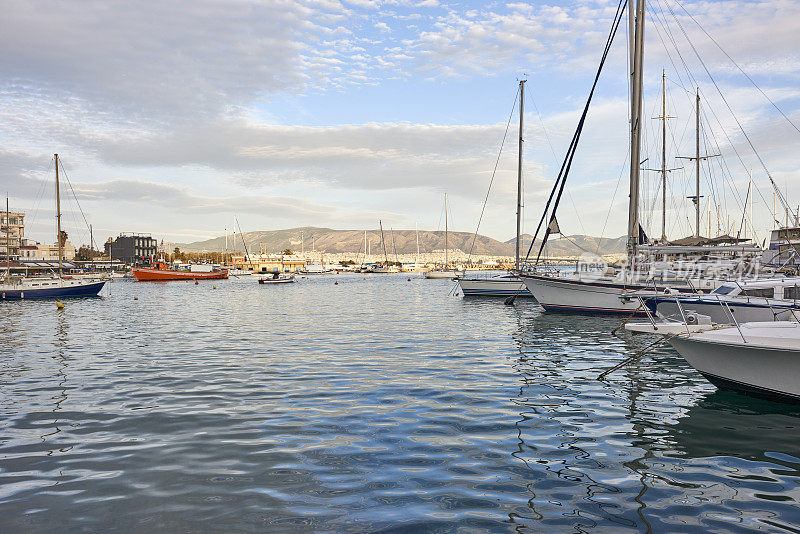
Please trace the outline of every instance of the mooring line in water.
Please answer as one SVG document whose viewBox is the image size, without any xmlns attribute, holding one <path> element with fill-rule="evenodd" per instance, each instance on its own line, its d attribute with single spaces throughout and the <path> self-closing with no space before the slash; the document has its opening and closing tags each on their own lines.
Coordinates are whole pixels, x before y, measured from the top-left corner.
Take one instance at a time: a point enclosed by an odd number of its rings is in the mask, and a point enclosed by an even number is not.
<svg viewBox="0 0 800 534">
<path fill-rule="evenodd" d="M 618 364 L 610 368 L 598 375 L 597 379 L 602 380 L 609 374 L 629 364 L 645 355 L 658 345 L 674 337 L 674 334 L 669 336 L 665 336 L 649 345 L 635 354 L 627 358 Z"/>
<path fill-rule="evenodd" d="M 615 328 L 611 331 L 611 335 L 615 335 L 617 331 L 621 328 L 631 319 L 632 319 L 641 308 L 644 303 L 643 300 L 640 305 L 626 318 Z"/>
</svg>

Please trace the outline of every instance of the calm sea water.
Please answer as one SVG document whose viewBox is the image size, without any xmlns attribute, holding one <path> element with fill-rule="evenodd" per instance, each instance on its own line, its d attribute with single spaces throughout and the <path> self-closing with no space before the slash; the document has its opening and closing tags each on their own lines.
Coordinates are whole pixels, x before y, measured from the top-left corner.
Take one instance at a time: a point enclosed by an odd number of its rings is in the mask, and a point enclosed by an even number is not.
<svg viewBox="0 0 800 534">
<path fill-rule="evenodd" d="M 276 532 L 289 531 L 538 532 L 799 531 L 800 519 L 800 408 L 716 390 L 668 347 L 601 382 L 597 374 L 650 342 L 653 338 L 609 335 L 619 319 L 547 315 L 533 302 L 520 299 L 512 308 L 499 301 L 447 295 L 452 283 L 402 275 L 341 275 L 305 279 L 290 286 L 258 286 L 255 277 L 211 283 L 113 283 L 100 299 L 70 300 L 60 312 L 52 302 L 0 302 L 0 532 Z"/>
</svg>

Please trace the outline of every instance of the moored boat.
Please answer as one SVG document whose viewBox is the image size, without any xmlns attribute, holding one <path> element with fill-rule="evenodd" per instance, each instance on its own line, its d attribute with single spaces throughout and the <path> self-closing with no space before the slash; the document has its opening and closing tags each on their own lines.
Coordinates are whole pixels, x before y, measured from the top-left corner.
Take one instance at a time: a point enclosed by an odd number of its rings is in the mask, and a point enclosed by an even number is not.
<svg viewBox="0 0 800 534">
<path fill-rule="evenodd" d="M 32 277 L 14 281 L 0 283 L 0 300 L 19 300 L 41 298 L 60 298 L 97 296 L 105 284 L 105 280 L 93 280 L 62 278 L 55 277 L 49 278 L 36 278 Z"/>
<path fill-rule="evenodd" d="M 734 326 L 680 335 L 670 338 L 669 342 L 689 364 L 716 386 L 771 397 L 800 402 L 800 323 L 783 321 L 744 323 Z"/>
<path fill-rule="evenodd" d="M 209 271 L 181 271 L 170 269 L 166 263 L 162 261 L 158 261 L 151 267 L 135 267 L 131 270 L 138 281 L 162 281 L 185 280 L 195 280 L 224 279 L 228 278 L 228 270 L 213 269 Z"/>
<path fill-rule="evenodd" d="M 272 277 L 260 278 L 259 277 L 258 284 L 280 284 L 293 283 L 296 281 L 294 275 L 285 276 L 278 273 L 274 273 Z"/>
</svg>

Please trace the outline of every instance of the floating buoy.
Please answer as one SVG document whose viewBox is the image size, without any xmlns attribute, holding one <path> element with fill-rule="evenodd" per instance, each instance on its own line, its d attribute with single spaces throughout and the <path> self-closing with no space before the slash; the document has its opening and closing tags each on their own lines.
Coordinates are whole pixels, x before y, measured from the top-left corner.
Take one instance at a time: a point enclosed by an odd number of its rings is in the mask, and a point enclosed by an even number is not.
<svg viewBox="0 0 800 534">
<path fill-rule="evenodd" d="M 64 309 L 64 304 L 60 302 L 56 301 L 55 303 L 56 303 L 58 309 Z"/>
<path fill-rule="evenodd" d="M 410 277 L 409 279 L 408 277 L 408 281 L 411 281 Z"/>
<path fill-rule="evenodd" d="M 214 285 L 212 285 L 212 289 L 216 289 L 216 286 Z"/>
<path fill-rule="evenodd" d="M 334 285 L 338 285 L 338 281 L 336 282 L 335 283 Z"/>
<path fill-rule="evenodd" d="M 196 279 L 195 281 L 195 285 L 198 285 L 199 283 Z"/>
<path fill-rule="evenodd" d="M 134 300 L 138 300 L 138 296 L 134 296 Z"/>
</svg>

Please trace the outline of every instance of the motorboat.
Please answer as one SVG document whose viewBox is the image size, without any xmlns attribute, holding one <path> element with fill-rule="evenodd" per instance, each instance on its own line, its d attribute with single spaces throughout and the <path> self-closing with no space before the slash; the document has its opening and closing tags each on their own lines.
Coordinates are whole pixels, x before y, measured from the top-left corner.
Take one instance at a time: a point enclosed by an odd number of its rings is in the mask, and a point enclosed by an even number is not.
<svg viewBox="0 0 800 534">
<path fill-rule="evenodd" d="M 164 281 L 187 280 L 207 280 L 224 279 L 228 278 L 228 271 L 221 269 L 212 269 L 205 271 L 179 270 L 170 269 L 168 265 L 163 260 L 159 260 L 150 267 L 133 267 L 132 272 L 138 281 Z"/>
<path fill-rule="evenodd" d="M 800 315 L 800 278 L 787 278 L 779 277 L 725 282 L 709 294 L 694 294 L 662 295 L 651 297 L 648 302 L 659 317 L 678 319 L 681 314 L 681 308 L 686 312 L 692 312 L 709 316 L 714 323 L 723 324 L 732 324 L 736 322 L 761 322 L 779 320 L 796 320 Z"/>
<path fill-rule="evenodd" d="M 285 276 L 279 273 L 273 273 L 273 275 L 269 277 L 259 278 L 258 283 L 261 284 L 280 284 L 293 283 L 296 281 L 294 275 Z"/>
<path fill-rule="evenodd" d="M 440 269 L 435 269 L 423 272 L 423 276 L 427 279 L 457 279 L 462 277 L 466 272 L 462 270 L 460 271 L 454 268 L 442 268 Z"/>
<path fill-rule="evenodd" d="M 793 321 L 769 321 L 765 322 L 749 322 L 702 331 L 679 334 L 669 338 L 670 343 L 688 363 L 712 383 L 720 388 L 731 389 L 800 402 L 800 323 Z"/>
</svg>

